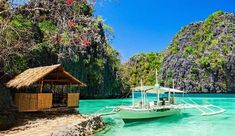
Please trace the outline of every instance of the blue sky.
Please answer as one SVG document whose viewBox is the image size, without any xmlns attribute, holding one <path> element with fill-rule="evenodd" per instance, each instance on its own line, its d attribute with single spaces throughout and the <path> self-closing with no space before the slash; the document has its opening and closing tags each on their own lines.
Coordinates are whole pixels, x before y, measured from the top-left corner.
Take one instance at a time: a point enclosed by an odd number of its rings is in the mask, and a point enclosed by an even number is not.
<svg viewBox="0 0 235 136">
<path fill-rule="evenodd" d="M 96 10 L 95 15 L 101 15 L 104 19 L 106 24 L 112 26 L 115 32 L 115 37 L 112 44 L 114 48 L 118 50 L 121 54 L 121 59 L 124 61 L 130 57 L 140 52 L 144 52 L 161 51 L 165 49 L 169 44 L 176 33 L 184 26 L 188 24 L 193 22 L 202 21 L 215 11 L 220 10 L 227 12 L 235 12 L 235 0 L 97 0 Z"/>
</svg>

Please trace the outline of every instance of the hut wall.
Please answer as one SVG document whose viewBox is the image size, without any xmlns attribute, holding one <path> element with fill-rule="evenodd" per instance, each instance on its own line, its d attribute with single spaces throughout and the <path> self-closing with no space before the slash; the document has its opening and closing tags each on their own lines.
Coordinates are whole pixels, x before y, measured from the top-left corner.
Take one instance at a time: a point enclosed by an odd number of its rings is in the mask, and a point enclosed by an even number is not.
<svg viewBox="0 0 235 136">
<path fill-rule="evenodd" d="M 70 107 L 77 107 L 79 104 L 79 95 L 81 94 L 77 93 L 68 93 L 67 106 Z"/>
<path fill-rule="evenodd" d="M 37 99 L 38 101 L 38 96 L 35 92 L 34 94 L 30 93 L 16 93 L 15 96 L 15 103 L 17 107 L 20 112 L 25 112 L 36 111 L 38 110 L 38 106 Z"/>
<path fill-rule="evenodd" d="M 47 109 L 52 107 L 52 94 L 50 93 L 16 93 L 15 96 L 15 103 L 17 107 L 20 112 L 28 112 L 39 111 L 43 109 Z"/>
<path fill-rule="evenodd" d="M 52 107 L 52 93 L 39 93 L 38 96 L 38 109 L 40 110 L 44 109 L 48 109 Z"/>
</svg>

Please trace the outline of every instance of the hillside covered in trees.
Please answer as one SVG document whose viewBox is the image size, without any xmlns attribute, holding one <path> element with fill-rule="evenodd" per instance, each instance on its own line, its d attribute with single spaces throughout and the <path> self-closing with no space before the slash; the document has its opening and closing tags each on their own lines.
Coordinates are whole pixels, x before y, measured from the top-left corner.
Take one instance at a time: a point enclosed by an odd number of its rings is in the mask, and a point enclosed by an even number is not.
<svg viewBox="0 0 235 136">
<path fill-rule="evenodd" d="M 81 98 L 99 98 L 118 97 L 125 93 L 128 88 L 120 75 L 120 67 L 119 52 L 114 49 L 109 45 L 109 41 L 112 36 L 112 28 L 103 23 L 102 17 L 98 16 L 93 16 L 94 6 L 94 1 L 78 0 L 80 1 L 70 0 L 31 0 L 24 5 L 19 6 L 15 6 L 7 0 L 2 0 L 0 3 L 0 78 L 1 84 L 5 83 L 16 75 L 28 68 L 56 64 L 60 63 L 74 76 L 87 84 L 87 87 L 81 90 Z"/>
<path fill-rule="evenodd" d="M 163 53 L 157 53 L 151 52 L 153 53 L 141 53 L 130 58 L 128 62 L 124 63 L 122 66 L 123 70 L 123 74 L 126 81 L 128 81 L 128 84 L 133 87 L 141 85 L 140 84 L 140 81 L 142 77 L 143 84 L 148 85 L 154 85 L 156 82 L 156 78 L 155 74 L 156 72 L 156 68 L 159 72 L 160 68 L 160 66 L 163 60 Z"/>
<path fill-rule="evenodd" d="M 159 54 L 157 53 L 150 53 L 137 55 L 133 57 L 123 66 L 128 74 L 124 74 L 130 79 L 128 83 L 134 84 L 139 83 L 138 79 L 142 78 L 145 83 L 154 85 L 153 75 L 155 74 L 154 70 L 159 67 L 160 71 L 159 76 L 160 83 L 164 86 L 172 86 L 173 78 L 175 81 L 175 87 L 190 92 L 206 92 L 213 93 L 226 92 L 230 93 L 235 91 L 235 20 L 235 13 L 225 13 L 221 11 L 217 11 L 202 22 L 192 23 L 182 28 L 175 36 L 168 48 L 162 52 L 160 56 L 150 61 L 147 59 L 153 55 L 150 54 Z"/>
</svg>

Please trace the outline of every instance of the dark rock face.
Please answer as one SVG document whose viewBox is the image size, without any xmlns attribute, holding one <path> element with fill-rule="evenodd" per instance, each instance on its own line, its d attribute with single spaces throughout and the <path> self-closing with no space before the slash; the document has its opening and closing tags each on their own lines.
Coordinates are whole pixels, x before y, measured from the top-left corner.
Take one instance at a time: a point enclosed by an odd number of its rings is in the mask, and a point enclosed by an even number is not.
<svg viewBox="0 0 235 136">
<path fill-rule="evenodd" d="M 193 66 L 196 66 L 195 62 L 190 59 L 188 59 L 183 56 L 179 54 L 174 54 L 168 57 L 167 58 L 162 65 L 162 79 L 164 79 L 169 82 L 165 82 L 164 85 L 167 86 L 172 86 L 173 82 L 172 84 L 173 81 L 170 81 L 170 78 L 175 77 L 181 77 L 175 81 L 175 86 L 176 86 L 180 89 L 190 90 L 194 90 L 193 87 L 198 86 L 198 82 L 195 82 L 195 80 L 190 80 L 191 78 L 191 73 L 199 74 L 197 73 L 200 71 L 196 70 L 194 71 L 192 70 Z"/>
<path fill-rule="evenodd" d="M 176 35 L 168 49 L 165 52 L 165 57 L 162 63 L 161 67 L 161 71 L 160 75 L 162 79 L 165 86 L 172 86 L 174 78 L 176 88 L 191 92 L 207 92 L 211 93 L 228 92 L 235 92 L 235 51 L 234 47 L 235 43 L 235 14 L 227 13 L 223 13 L 222 11 L 218 11 L 213 14 L 207 18 L 204 22 L 194 23 L 189 25 L 185 27 Z"/>
<path fill-rule="evenodd" d="M 235 49 L 233 49 L 233 51 L 231 55 L 229 56 L 228 57 L 228 62 L 226 72 L 227 81 L 226 81 L 228 84 L 227 83 L 228 87 L 228 91 L 231 92 L 235 90 Z"/>
<path fill-rule="evenodd" d="M 10 90 L 9 90 L 5 88 L 0 84 L 0 101 L 1 99 L 0 104 L 0 130 L 4 130 L 9 128 L 10 127 L 15 123 L 16 119 L 15 107 L 13 106 L 11 97 Z"/>
</svg>

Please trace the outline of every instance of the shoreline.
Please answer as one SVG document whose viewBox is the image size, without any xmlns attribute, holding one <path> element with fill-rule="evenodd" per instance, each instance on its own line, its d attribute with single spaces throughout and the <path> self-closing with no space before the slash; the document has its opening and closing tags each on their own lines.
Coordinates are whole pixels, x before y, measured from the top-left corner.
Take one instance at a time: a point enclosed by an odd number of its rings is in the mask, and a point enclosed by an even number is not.
<svg viewBox="0 0 235 136">
<path fill-rule="evenodd" d="M 83 116 L 79 114 L 75 114 L 77 115 L 68 115 L 52 118 L 54 119 L 45 118 L 33 120 L 29 120 L 26 124 L 20 126 L 14 127 L 8 130 L 2 131 L 0 131 L 0 136 L 6 136 L 4 135 L 11 136 L 29 135 L 40 136 L 54 136 L 63 135 L 72 136 L 76 135 L 81 136 L 91 135 L 98 131 L 100 131 L 104 129 L 105 128 L 105 124 L 103 120 L 100 116 Z"/>
<path fill-rule="evenodd" d="M 186 93 L 184 94 L 193 95 L 235 95 L 235 92 L 233 93 L 234 92 L 230 93 L 226 93 L 222 92 L 218 93 L 213 93 L 199 92 L 188 92 L 190 93 Z M 121 99 L 123 98 L 109 97 L 104 97 L 100 98 L 82 98 L 79 100 L 94 100 L 99 99 L 97 100 L 108 99 Z M 126 98 L 130 98 L 131 96 L 131 95 L 128 97 L 124 97 Z"/>
</svg>

